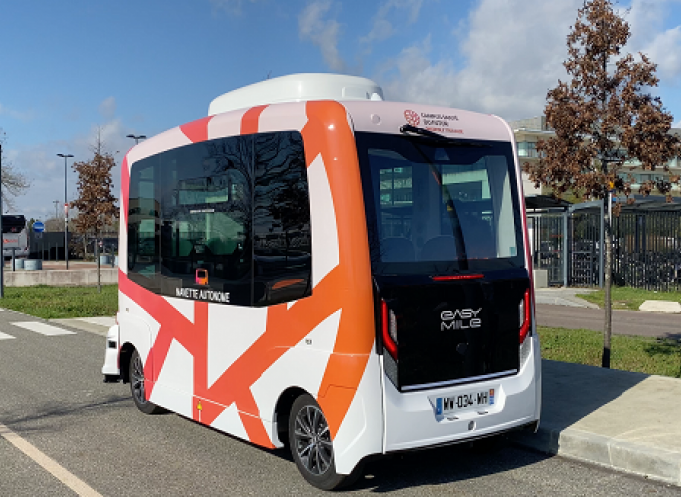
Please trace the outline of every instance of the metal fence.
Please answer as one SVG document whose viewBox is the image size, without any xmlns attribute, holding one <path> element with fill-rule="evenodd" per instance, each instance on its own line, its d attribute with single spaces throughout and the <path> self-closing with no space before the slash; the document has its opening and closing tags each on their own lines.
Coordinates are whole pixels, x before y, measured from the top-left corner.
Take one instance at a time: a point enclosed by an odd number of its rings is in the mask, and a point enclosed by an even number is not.
<svg viewBox="0 0 681 497">
<path fill-rule="evenodd" d="M 612 275 L 614 284 L 661 291 L 681 290 L 681 205 L 658 203 L 624 206 L 619 216 L 613 218 L 613 258 Z M 599 206 L 592 203 L 590 207 L 574 206 L 562 212 L 536 213 L 527 214 L 533 238 L 533 256 L 534 268 L 547 270 L 549 285 L 596 286 L 602 284 L 602 211 Z"/>
<path fill-rule="evenodd" d="M 563 230 L 564 216 L 561 214 L 550 213 L 541 215 L 529 217 L 531 231 L 533 239 L 533 267 L 536 269 L 542 269 L 547 271 L 548 284 L 552 286 L 562 285 L 564 280 L 563 273 L 563 260 L 564 254 L 563 247 L 564 237 Z"/>
<path fill-rule="evenodd" d="M 600 212 L 591 210 L 573 212 L 568 219 L 568 249 L 569 253 L 568 280 L 570 286 L 598 286 L 601 280 L 600 276 L 601 256 L 600 251 L 601 225 Z"/>
<path fill-rule="evenodd" d="M 613 280 L 615 284 L 662 291 L 681 290 L 681 211 L 632 211 L 621 213 L 619 217 L 613 219 Z"/>
</svg>

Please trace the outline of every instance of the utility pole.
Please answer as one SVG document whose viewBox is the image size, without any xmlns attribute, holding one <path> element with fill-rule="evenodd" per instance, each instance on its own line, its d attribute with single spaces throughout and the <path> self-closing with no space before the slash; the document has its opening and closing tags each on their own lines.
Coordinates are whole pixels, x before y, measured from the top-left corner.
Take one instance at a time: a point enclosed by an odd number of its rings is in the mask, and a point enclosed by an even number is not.
<svg viewBox="0 0 681 497">
<path fill-rule="evenodd" d="M 64 158 L 64 185 L 65 199 L 64 204 L 65 224 L 64 241 L 65 245 L 64 250 L 66 269 L 69 270 L 68 251 L 68 208 L 67 185 L 67 158 L 73 158 L 74 156 L 70 154 L 58 154 L 56 155 Z"/>
</svg>

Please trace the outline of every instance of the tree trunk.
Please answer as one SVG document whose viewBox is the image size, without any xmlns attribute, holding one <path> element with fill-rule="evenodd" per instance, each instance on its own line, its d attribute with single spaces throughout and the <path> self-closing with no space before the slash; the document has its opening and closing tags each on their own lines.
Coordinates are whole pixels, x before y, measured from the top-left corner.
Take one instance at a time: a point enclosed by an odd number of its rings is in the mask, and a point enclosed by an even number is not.
<svg viewBox="0 0 681 497">
<path fill-rule="evenodd" d="M 605 247 L 604 268 L 604 305 L 605 309 L 604 330 L 604 342 L 602 360 L 602 368 L 610 368 L 611 348 L 612 320 L 611 290 L 612 280 L 612 238 L 611 199 L 609 194 L 605 199 L 606 205 L 604 211 L 605 215 L 604 224 L 605 231 L 604 242 Z"/>
</svg>

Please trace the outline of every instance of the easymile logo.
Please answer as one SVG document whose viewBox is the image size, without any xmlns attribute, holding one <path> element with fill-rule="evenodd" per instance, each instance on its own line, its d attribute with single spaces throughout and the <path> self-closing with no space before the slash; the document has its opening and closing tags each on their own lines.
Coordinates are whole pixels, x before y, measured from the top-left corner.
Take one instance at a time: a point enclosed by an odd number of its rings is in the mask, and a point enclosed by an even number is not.
<svg viewBox="0 0 681 497">
<path fill-rule="evenodd" d="M 441 331 L 462 329 L 479 328 L 481 327 L 481 320 L 478 316 L 482 309 L 480 308 L 476 310 L 468 308 L 466 309 L 457 309 L 453 311 L 441 311 Z"/>
</svg>

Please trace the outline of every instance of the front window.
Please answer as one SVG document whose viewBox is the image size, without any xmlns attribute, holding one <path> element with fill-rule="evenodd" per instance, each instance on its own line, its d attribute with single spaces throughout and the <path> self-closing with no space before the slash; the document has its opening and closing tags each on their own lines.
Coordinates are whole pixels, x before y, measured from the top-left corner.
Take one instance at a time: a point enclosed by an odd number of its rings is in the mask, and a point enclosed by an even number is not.
<svg viewBox="0 0 681 497">
<path fill-rule="evenodd" d="M 373 269 L 378 274 L 446 274 L 452 272 L 523 267 L 520 213 L 511 144 L 507 142 L 479 141 L 441 141 L 420 137 L 366 133 L 357 133 L 357 146 L 362 173 Z"/>
</svg>

